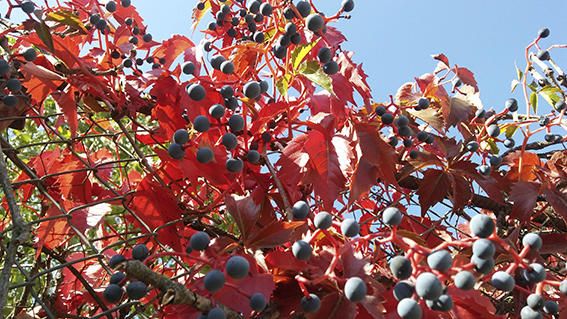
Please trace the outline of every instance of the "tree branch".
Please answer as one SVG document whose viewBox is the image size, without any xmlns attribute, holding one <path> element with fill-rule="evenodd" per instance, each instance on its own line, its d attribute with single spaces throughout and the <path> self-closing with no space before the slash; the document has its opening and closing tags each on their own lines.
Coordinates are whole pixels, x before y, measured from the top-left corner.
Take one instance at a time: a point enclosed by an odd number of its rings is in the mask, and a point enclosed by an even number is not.
<svg viewBox="0 0 567 319">
<path fill-rule="evenodd" d="M 11 213 L 13 228 L 11 239 L 7 247 L 4 262 L 4 266 L 0 274 L 0 309 L 4 309 L 7 301 L 11 271 L 15 262 L 17 250 L 20 244 L 28 240 L 29 236 L 29 230 L 21 214 L 8 176 L 8 172 L 1 144 L 0 146 L 0 179 L 5 196 Z M 0 319 L 4 318 L 3 312 L 0 312 Z"/>
<path fill-rule="evenodd" d="M 129 260 L 120 264 L 117 268 L 123 271 L 129 276 L 137 279 L 160 290 L 164 294 L 162 298 L 162 304 L 185 304 L 190 305 L 204 313 L 214 307 L 212 301 L 190 290 L 183 285 L 170 279 L 170 278 L 164 275 L 156 273 L 149 268 L 142 262 L 135 260 Z M 217 306 L 221 308 L 225 311 L 227 318 L 232 319 L 243 318 L 240 314 L 225 306 L 217 304 Z"/>
<path fill-rule="evenodd" d="M 524 149 L 527 150 L 540 150 L 550 146 L 562 144 L 565 140 L 562 138 L 560 138 L 555 141 L 548 142 L 546 141 L 542 141 L 534 142 L 526 144 Z M 501 156 L 503 158 L 507 155 L 513 152 L 518 151 L 522 149 L 522 145 L 521 145 L 514 148 L 508 150 L 504 152 Z"/>
</svg>

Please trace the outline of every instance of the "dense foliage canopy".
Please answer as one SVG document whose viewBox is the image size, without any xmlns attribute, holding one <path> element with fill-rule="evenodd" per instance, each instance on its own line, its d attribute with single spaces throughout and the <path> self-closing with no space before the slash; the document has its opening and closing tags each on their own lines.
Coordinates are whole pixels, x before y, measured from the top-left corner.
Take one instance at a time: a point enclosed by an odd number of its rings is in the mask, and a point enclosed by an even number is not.
<svg viewBox="0 0 567 319">
<path fill-rule="evenodd" d="M 566 318 L 567 178 L 565 75 L 552 54 L 566 45 L 543 46 L 551 31 L 543 28 L 525 50 L 525 66 L 518 70 L 511 89 L 523 92 L 521 101 L 504 96 L 496 108 L 483 106 L 473 71 L 450 62 L 444 54 L 433 55 L 432 71 L 402 85 L 386 102 L 376 102 L 361 65 L 352 53 L 341 48 L 347 36 L 332 25 L 340 19 L 357 18 L 353 0 L 336 1 L 337 12 L 320 12 L 315 1 L 263 0 L 200 0 L 191 15 L 195 26 L 208 23 L 200 44 L 179 33 L 164 40 L 156 39 L 130 0 L 112 1 L 81 0 L 51 1 L 7 0 L 8 11 L 0 22 L 0 176 L 3 192 L 0 226 L 0 317 L 31 318 L 511 318 Z"/>
</svg>

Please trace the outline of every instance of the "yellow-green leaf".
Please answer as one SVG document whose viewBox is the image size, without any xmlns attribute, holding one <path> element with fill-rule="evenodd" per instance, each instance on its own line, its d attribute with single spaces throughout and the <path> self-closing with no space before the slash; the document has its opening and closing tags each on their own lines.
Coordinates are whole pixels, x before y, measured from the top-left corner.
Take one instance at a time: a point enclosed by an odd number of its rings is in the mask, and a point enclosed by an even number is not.
<svg viewBox="0 0 567 319">
<path fill-rule="evenodd" d="M 296 70 L 307 55 L 317 44 L 320 39 L 319 37 L 316 41 L 302 45 L 296 47 L 292 53 L 291 58 L 293 69 Z"/>
<path fill-rule="evenodd" d="M 523 76 L 523 72 L 515 65 L 517 76 L 517 80 L 520 81 L 521 81 Z"/>
<path fill-rule="evenodd" d="M 505 135 L 507 138 L 511 138 L 514 134 L 517 129 L 517 126 L 513 125 L 509 125 L 511 126 L 507 126 L 505 130 Z"/>
<path fill-rule="evenodd" d="M 66 25 L 74 29 L 79 30 L 85 32 L 87 31 L 84 25 L 77 15 L 73 14 L 73 12 L 65 10 L 58 10 L 60 11 L 55 11 L 47 13 L 47 20 L 58 22 L 64 25 Z"/>
<path fill-rule="evenodd" d="M 537 114 L 538 100 L 538 96 L 536 92 L 532 92 L 530 95 L 530 103 L 534 112 Z"/>
<path fill-rule="evenodd" d="M 541 89 L 539 93 L 542 95 L 542 96 L 552 107 L 558 102 L 562 99 L 562 92 L 559 88 L 550 86 L 545 86 L 545 87 Z"/>
<path fill-rule="evenodd" d="M 499 154 L 500 151 L 494 139 L 489 139 L 487 142 L 490 149 L 490 152 L 493 154 Z"/>
<path fill-rule="evenodd" d="M 326 90 L 330 93 L 334 95 L 331 79 L 328 75 L 324 73 L 317 61 L 311 60 L 313 61 L 307 61 L 301 64 L 300 69 L 299 67 L 299 72 L 311 81 Z"/>
<path fill-rule="evenodd" d="M 288 90 L 291 83 L 292 77 L 290 74 L 285 74 L 283 77 L 279 78 L 277 82 L 276 81 L 276 86 L 278 90 L 282 96 L 287 96 Z"/>
</svg>

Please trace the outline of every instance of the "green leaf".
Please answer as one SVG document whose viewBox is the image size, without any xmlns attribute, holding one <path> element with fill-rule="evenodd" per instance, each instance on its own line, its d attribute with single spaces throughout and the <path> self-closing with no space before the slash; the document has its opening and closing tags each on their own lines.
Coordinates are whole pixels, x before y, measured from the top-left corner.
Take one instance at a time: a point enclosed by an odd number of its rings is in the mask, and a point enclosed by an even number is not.
<svg viewBox="0 0 567 319">
<path fill-rule="evenodd" d="M 532 92 L 530 95 L 530 103 L 535 113 L 537 113 L 538 101 L 538 96 L 536 92 Z"/>
<path fill-rule="evenodd" d="M 311 60 L 313 61 L 307 61 L 301 64 L 299 72 L 314 83 L 326 90 L 330 93 L 334 95 L 332 84 L 330 77 L 322 71 L 321 67 L 317 61 Z"/>
<path fill-rule="evenodd" d="M 488 145 L 492 154 L 499 154 L 500 152 L 500 151 L 494 139 L 489 139 L 487 142 Z"/>
<path fill-rule="evenodd" d="M 545 87 L 541 89 L 539 93 L 540 93 L 545 100 L 553 107 L 555 104 L 561 100 L 561 96 L 562 92 L 559 88 L 550 86 L 545 86 Z"/>
<path fill-rule="evenodd" d="M 65 10 L 56 11 L 47 13 L 47 17 L 46 19 L 51 21 L 55 21 L 73 28 L 78 30 L 87 31 L 84 25 L 77 15 L 73 14 L 73 12 Z"/>
<path fill-rule="evenodd" d="M 516 64 L 515 67 L 517 75 L 517 80 L 520 81 L 521 81 L 523 77 L 523 73 L 517 66 Z"/>
<path fill-rule="evenodd" d="M 317 44 L 321 38 L 318 38 L 316 41 L 302 45 L 296 47 L 292 53 L 291 58 L 293 69 L 296 70 L 307 55 Z"/>
<path fill-rule="evenodd" d="M 531 90 L 532 92 L 536 92 L 538 91 L 538 87 L 539 87 L 537 83 L 534 81 L 532 81 L 528 86 Z"/>
<path fill-rule="evenodd" d="M 505 130 L 505 135 L 507 138 L 511 138 L 517 129 L 517 126 L 513 125 L 509 125 L 511 126 L 507 126 Z"/>
<path fill-rule="evenodd" d="M 285 74 L 284 76 L 277 80 L 279 81 L 276 82 L 276 86 L 279 92 L 282 96 L 287 96 L 288 91 L 290 83 L 292 79 L 292 76 L 289 74 Z"/>
<path fill-rule="evenodd" d="M 55 51 L 54 50 L 54 46 L 52 36 L 50 32 L 50 29 L 43 20 L 40 22 L 35 24 L 35 30 L 38 35 L 38 36 L 51 52 Z"/>
</svg>

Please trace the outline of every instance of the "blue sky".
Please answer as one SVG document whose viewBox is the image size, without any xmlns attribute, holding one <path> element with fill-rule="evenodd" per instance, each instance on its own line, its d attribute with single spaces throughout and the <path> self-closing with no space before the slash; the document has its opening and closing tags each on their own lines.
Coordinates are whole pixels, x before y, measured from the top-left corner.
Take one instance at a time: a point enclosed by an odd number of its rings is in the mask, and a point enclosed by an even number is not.
<svg viewBox="0 0 567 319">
<path fill-rule="evenodd" d="M 567 11 L 567 0 L 534 1 L 522 0 L 496 0 L 457 1 L 445 0 L 428 1 L 418 0 L 356 0 L 356 6 L 351 19 L 339 21 L 338 26 L 348 38 L 348 43 L 343 47 L 356 52 L 355 60 L 363 63 L 376 101 L 386 101 L 389 94 L 394 94 L 399 86 L 414 77 L 433 70 L 435 63 L 429 55 L 442 52 L 448 56 L 451 62 L 470 68 L 475 74 L 481 91 L 481 97 L 485 106 L 500 109 L 505 99 L 509 97 L 510 82 L 515 76 L 514 61 L 523 69 L 523 50 L 543 25 L 550 28 L 551 36 L 543 41 L 544 46 L 559 43 L 567 43 L 567 30 L 563 13 Z M 190 29 L 192 8 L 197 4 L 196 0 L 169 0 L 165 1 L 143 0 L 133 0 L 149 26 L 150 31 L 156 39 L 164 39 L 175 33 L 185 34 L 197 41 L 200 37 L 199 31 L 192 33 Z M 313 0 L 319 9 L 331 14 L 339 7 L 341 0 Z M 554 59 L 561 55 L 560 63 L 567 59 L 567 52 L 554 53 Z M 0 12 L 5 13 L 6 3 L 0 0 Z M 514 96 L 521 98 L 519 89 Z M 202 21 L 210 21 L 209 15 Z"/>
<path fill-rule="evenodd" d="M 514 61 L 522 68 L 524 64 L 523 53 L 525 47 L 534 37 L 542 26 L 550 27 L 551 36 L 542 43 L 546 46 L 557 43 L 567 43 L 567 32 L 564 16 L 558 13 L 567 11 L 567 0 L 552 0 L 543 2 L 522 0 L 474 1 L 461 1 L 439 0 L 435 1 L 409 0 L 358 0 L 351 19 L 342 21 L 337 24 L 349 40 L 345 47 L 356 52 L 355 60 L 363 63 L 376 101 L 386 101 L 389 94 L 394 94 L 399 86 L 414 77 L 433 70 L 436 62 L 429 55 L 441 52 L 445 53 L 453 63 L 468 67 L 475 73 L 481 92 L 481 97 L 485 106 L 500 109 L 505 99 L 509 97 L 510 82 L 515 76 Z M 155 1 L 151 0 L 134 0 L 154 35 L 161 38 L 177 32 L 191 36 L 190 25 L 191 10 L 197 2 L 184 0 Z M 329 13 L 334 13 L 342 0 L 314 0 L 317 7 Z M 191 38 L 196 39 L 201 36 L 196 32 Z M 521 98 L 519 89 L 514 95 Z"/>
</svg>

